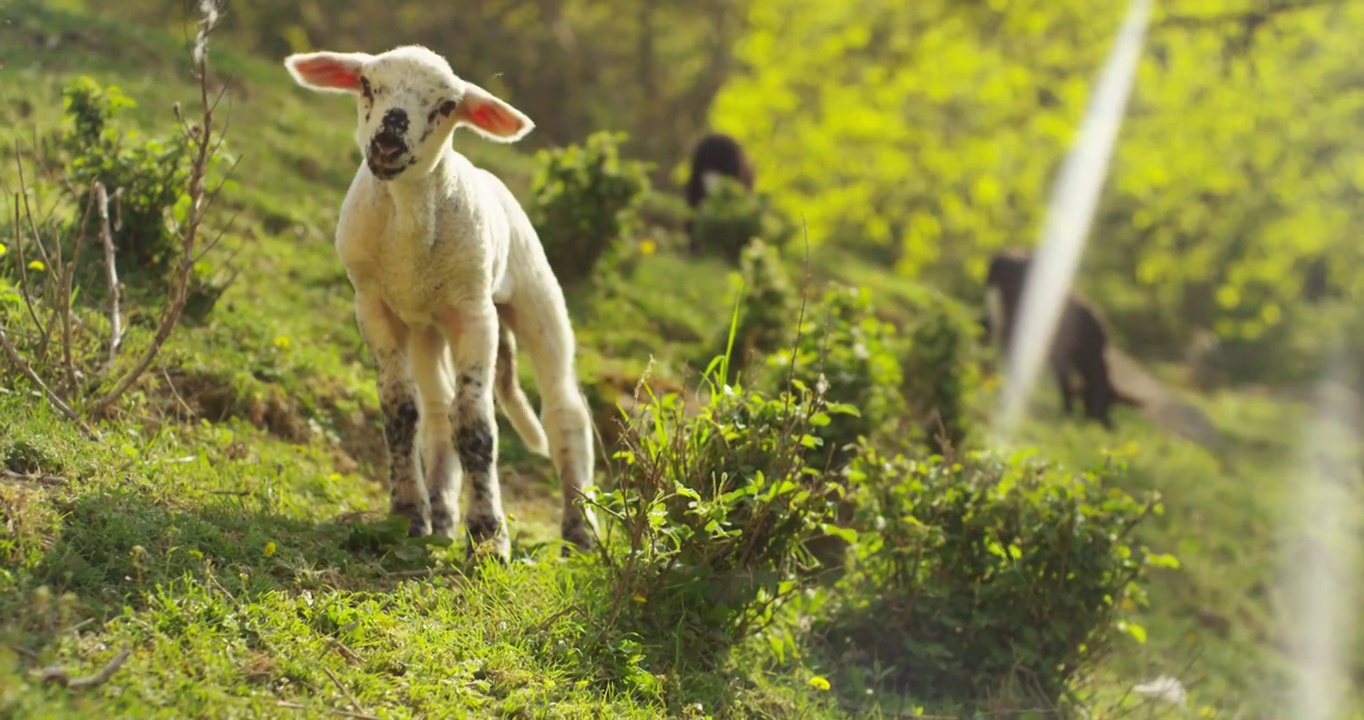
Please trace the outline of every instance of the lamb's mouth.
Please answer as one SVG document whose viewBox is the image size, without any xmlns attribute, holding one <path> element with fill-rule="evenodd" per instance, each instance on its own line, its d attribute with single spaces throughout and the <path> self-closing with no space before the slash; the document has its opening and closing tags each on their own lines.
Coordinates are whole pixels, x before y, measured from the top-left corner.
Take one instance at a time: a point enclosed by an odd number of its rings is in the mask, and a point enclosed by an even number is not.
<svg viewBox="0 0 1364 720">
<path fill-rule="evenodd" d="M 388 180 L 396 177 L 402 173 L 409 167 L 414 164 L 414 160 L 410 158 L 406 160 L 391 164 L 385 164 L 372 157 L 367 160 L 367 165 L 371 172 L 377 179 L 384 180 Z"/>
</svg>

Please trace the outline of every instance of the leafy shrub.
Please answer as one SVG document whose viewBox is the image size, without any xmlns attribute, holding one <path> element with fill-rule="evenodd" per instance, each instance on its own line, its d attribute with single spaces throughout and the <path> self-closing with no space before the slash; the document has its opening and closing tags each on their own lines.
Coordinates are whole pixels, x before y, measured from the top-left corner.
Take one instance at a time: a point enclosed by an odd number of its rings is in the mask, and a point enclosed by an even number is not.
<svg viewBox="0 0 1364 720">
<path fill-rule="evenodd" d="M 1146 601 L 1140 583 L 1145 567 L 1174 561 L 1129 543 L 1134 528 L 1159 507 L 1153 499 L 1144 504 L 1107 485 L 1121 469 L 1113 465 L 1074 475 L 1037 461 L 977 456 L 957 464 L 935 457 L 919 461 L 900 456 L 887 460 L 870 452 L 850 472 L 857 491 L 857 569 L 845 577 L 828 629 L 836 647 L 848 647 L 844 661 L 866 666 L 881 661 L 895 666 L 886 678 L 918 698 L 970 703 L 1008 691 L 1026 693 L 1031 701 L 1055 704 L 1084 663 L 1102 653 L 1120 630 L 1142 641 L 1145 631 L 1122 620 L 1122 606 Z"/>
<path fill-rule="evenodd" d="M 705 254 L 719 255 L 731 262 L 738 261 L 743 250 L 754 237 L 762 238 L 777 249 L 784 247 L 795 235 L 796 227 L 777 211 L 766 193 L 751 192 L 736 180 L 727 176 L 721 176 L 715 190 L 706 196 L 697 209 L 691 229 L 693 247 Z"/>
<path fill-rule="evenodd" d="M 901 361 L 903 395 L 912 415 L 923 430 L 925 443 L 937 454 L 948 456 L 961 449 L 969 431 L 970 421 L 968 415 L 969 396 L 978 381 L 974 353 L 974 325 L 951 308 L 943 298 L 935 298 L 926 305 L 912 327 L 910 341 Z"/>
<path fill-rule="evenodd" d="M 725 381 L 732 382 L 739 371 L 749 366 L 753 361 L 783 348 L 789 340 L 797 318 L 797 296 L 776 252 L 761 239 L 756 238 L 743 250 L 740 260 L 740 277 L 743 292 L 733 339 L 733 349 L 728 367 L 730 375 Z M 722 353 L 730 341 L 728 331 L 719 338 Z"/>
<path fill-rule="evenodd" d="M 893 346 L 894 328 L 874 316 L 869 293 L 866 289 L 834 286 L 827 290 L 818 304 L 808 312 L 793 353 L 776 353 L 768 357 L 769 380 L 780 388 L 789 377 L 809 386 L 827 382 L 829 400 L 856 408 L 856 413 L 840 415 L 816 430 L 831 469 L 841 468 L 855 456 L 859 438 L 875 439 L 893 427 L 893 420 L 901 414 L 903 400 L 898 389 L 901 384 L 901 371 Z"/>
<path fill-rule="evenodd" d="M 113 238 L 120 273 L 127 282 L 160 293 L 168 287 L 167 276 L 183 253 L 175 224 L 187 213 L 189 172 L 193 160 L 190 140 L 177 128 L 163 136 L 143 138 L 135 131 L 118 129 L 112 123 L 120 111 L 137 105 L 116 86 L 104 87 L 88 76 L 73 78 L 63 90 L 63 105 L 70 125 L 59 134 L 56 145 L 70 180 L 77 189 L 77 208 L 94 208 L 93 182 L 103 183 L 110 196 Z M 203 262 L 197 265 L 187 294 L 188 316 L 202 321 L 227 285 L 213 278 Z M 101 288 L 99 281 L 103 259 L 99 252 L 85 253 L 84 284 L 94 290 Z M 98 242 L 100 223 L 97 211 L 83 212 L 84 226 L 80 228 L 89 242 Z M 210 158 L 210 168 L 217 163 L 218 156 Z"/>
<path fill-rule="evenodd" d="M 536 155 L 539 166 L 532 182 L 529 214 L 540 236 L 552 268 L 562 284 L 573 285 L 590 278 L 598 263 L 612 254 L 640 225 L 635 211 L 650 187 L 645 163 L 620 159 L 618 147 L 626 138 L 625 134 L 602 131 L 590 135 L 582 146 L 574 145 L 541 151 Z"/>
<path fill-rule="evenodd" d="M 804 545 L 812 538 L 833 530 L 826 524 L 837 487 L 826 474 L 805 464 L 806 451 L 821 443 L 812 431 L 846 408 L 826 402 L 822 389 L 795 384 L 791 392 L 769 397 L 735 388 L 716 389 L 712 402 L 690 418 L 678 395 L 653 398 L 652 420 L 634 424 L 626 431 L 613 488 L 595 500 L 607 518 L 603 552 L 621 609 L 631 622 L 658 637 L 667 634 L 673 642 L 690 644 L 691 656 L 706 659 L 757 631 L 771 619 L 772 606 L 797 589 L 795 578 L 809 561 Z"/>
<path fill-rule="evenodd" d="M 124 272 L 142 272 L 157 276 L 167 271 L 178 253 L 175 234 L 168 225 L 168 214 L 184 197 L 190 157 L 188 144 L 182 133 L 171 133 L 164 137 L 141 140 L 133 132 L 121 132 L 111 125 L 118 112 L 136 104 L 115 86 L 103 87 L 91 77 L 80 76 L 70 81 L 63 92 L 64 108 L 71 125 L 60 135 L 58 146 L 65 154 L 70 177 L 83 191 L 79 197 L 81 208 L 91 204 L 91 186 L 94 181 L 102 182 L 111 194 L 117 194 L 117 226 L 114 230 L 114 239 Z M 97 216 L 91 212 L 87 233 L 93 238 L 99 233 Z"/>
</svg>

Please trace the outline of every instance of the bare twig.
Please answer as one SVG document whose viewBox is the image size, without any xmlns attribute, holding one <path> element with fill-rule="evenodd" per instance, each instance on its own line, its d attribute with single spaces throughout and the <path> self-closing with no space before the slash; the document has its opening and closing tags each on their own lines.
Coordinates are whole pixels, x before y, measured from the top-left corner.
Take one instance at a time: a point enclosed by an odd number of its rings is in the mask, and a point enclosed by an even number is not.
<svg viewBox="0 0 1364 720">
<path fill-rule="evenodd" d="M 102 669 L 97 673 L 90 676 L 71 678 L 64 669 L 56 666 L 45 668 L 40 673 L 43 684 L 54 683 L 72 689 L 84 689 L 96 687 L 108 682 L 131 654 L 132 648 L 125 647 Z"/>
<path fill-rule="evenodd" d="M 68 392 L 72 392 L 77 388 L 78 376 L 74 359 L 72 329 L 74 322 L 72 299 L 74 292 L 76 267 L 84 248 L 86 237 L 85 230 L 95 198 L 93 194 L 88 194 L 84 210 L 77 228 L 78 232 L 72 252 L 71 258 L 64 263 L 58 286 L 59 301 L 56 306 L 60 308 L 62 318 L 63 342 L 62 352 L 65 368 L 67 372 Z M 59 236 L 54 238 L 58 263 L 62 264 L 61 248 L 62 240 Z"/>
<path fill-rule="evenodd" d="M 41 660 L 41 656 L 37 652 L 16 644 L 10 643 L 6 643 L 5 646 L 18 653 L 24 656 L 30 660 L 36 662 Z"/>
<path fill-rule="evenodd" d="M 327 638 L 327 645 L 328 649 L 333 649 L 350 663 L 362 663 L 363 659 L 359 654 L 340 641 L 334 638 Z"/>
<path fill-rule="evenodd" d="M 214 108 L 216 101 L 210 98 L 208 70 L 208 41 L 220 18 L 221 0 L 204 0 L 201 6 L 204 16 L 200 23 L 192 55 L 194 72 L 199 82 L 199 102 L 200 112 L 197 125 L 187 125 L 177 104 L 175 113 L 194 151 L 188 182 L 189 211 L 185 227 L 181 229 L 181 258 L 156 332 L 151 343 L 139 360 L 110 391 L 92 405 L 94 415 L 99 416 L 132 387 L 153 362 L 178 323 L 188 299 L 189 286 L 197 256 L 202 226 L 206 216 L 207 206 L 216 190 L 205 192 L 205 181 L 211 162 L 215 156 Z"/>
<path fill-rule="evenodd" d="M 462 568 L 448 567 L 444 568 L 430 568 L 418 570 L 400 571 L 389 572 L 385 574 L 386 577 L 396 579 L 416 579 L 438 577 L 460 576 L 466 574 Z"/>
<path fill-rule="evenodd" d="M 176 387 L 168 371 L 163 367 L 161 370 L 168 387 L 184 412 L 186 418 L 193 418 L 195 414 Z"/>
<path fill-rule="evenodd" d="M 49 388 L 19 353 L 1 326 L 0 328 L 0 344 L 10 362 L 42 392 L 56 409 L 73 422 L 91 439 L 99 439 L 99 433 L 83 419 L 59 396 Z"/>
<path fill-rule="evenodd" d="M 26 308 L 35 326 L 35 330 L 42 336 L 46 337 L 46 328 L 38 316 L 32 300 L 31 289 L 27 273 L 27 260 L 24 255 L 24 242 L 20 230 L 22 218 L 20 207 L 20 194 L 16 193 L 14 197 L 14 242 L 18 263 L 22 293 Z M 25 191 L 21 181 L 21 193 Z"/>
<path fill-rule="evenodd" d="M 16 139 L 15 143 L 16 159 L 16 165 L 19 177 L 21 195 L 23 199 L 24 214 L 32 236 L 37 246 L 43 262 L 45 266 L 51 267 L 52 263 L 46 248 L 41 242 L 41 238 L 27 193 L 28 185 L 23 163 L 19 156 L 20 150 L 20 142 Z"/>
<path fill-rule="evenodd" d="M 62 477 L 48 474 L 37 473 L 33 474 L 22 474 L 6 469 L 0 469 L 0 481 L 4 481 L 16 483 L 32 483 L 50 487 L 58 487 L 68 485 L 68 480 Z"/>
<path fill-rule="evenodd" d="M 364 709 L 349 689 L 345 687 L 331 670 L 323 665 L 320 667 L 334 685 L 347 699 L 351 706 L 352 710 L 359 714 L 364 714 Z"/>
<path fill-rule="evenodd" d="M 106 275 L 109 287 L 109 312 L 111 327 L 109 343 L 108 370 L 112 370 L 122 338 L 122 327 L 120 307 L 120 293 L 112 231 L 110 222 L 109 199 L 105 186 L 97 180 L 95 187 L 101 224 L 101 236 L 104 252 Z"/>
<path fill-rule="evenodd" d="M 332 708 L 322 708 L 325 710 L 340 717 L 353 718 L 360 720 L 381 720 L 377 716 L 354 712 L 350 712 Z M 309 708 L 303 704 L 280 700 L 276 702 L 278 707 L 296 710 L 305 710 Z"/>
</svg>

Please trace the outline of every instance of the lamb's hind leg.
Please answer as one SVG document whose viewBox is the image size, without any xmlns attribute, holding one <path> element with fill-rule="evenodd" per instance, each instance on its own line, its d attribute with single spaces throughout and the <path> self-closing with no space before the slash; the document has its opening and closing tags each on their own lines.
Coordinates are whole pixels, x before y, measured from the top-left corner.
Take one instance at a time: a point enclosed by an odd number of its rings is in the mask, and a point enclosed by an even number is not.
<svg viewBox="0 0 1364 720">
<path fill-rule="evenodd" d="M 375 361 L 378 375 L 378 390 L 383 420 L 383 431 L 388 458 L 391 514 L 410 519 L 409 534 L 414 536 L 425 535 L 428 531 L 428 501 L 418 469 L 415 447 L 419 414 L 413 384 L 408 373 L 406 345 L 409 330 L 379 299 L 356 295 L 356 316 L 359 329 Z"/>
<path fill-rule="evenodd" d="M 500 495 L 500 485 L 497 472 L 498 440 L 494 413 L 493 382 L 498 340 L 498 317 L 492 302 L 462 307 L 448 314 L 444 322 L 447 338 L 454 348 L 455 398 L 450 408 L 455 451 L 464 474 L 468 477 L 472 490 L 472 498 L 465 514 L 465 523 L 470 539 L 470 551 L 485 542 L 492 541 L 496 556 L 505 561 L 510 559 L 510 542 Z"/>
<path fill-rule="evenodd" d="M 561 303 L 542 303 L 526 302 L 524 306 L 503 308 L 503 319 L 511 328 L 530 355 L 541 396 L 541 415 L 549 446 L 551 460 L 562 485 L 563 503 L 561 533 L 563 539 L 581 551 L 593 547 L 596 524 L 591 509 L 582 503 L 584 491 L 591 481 L 595 464 L 591 417 L 585 399 L 579 390 L 575 375 L 574 359 L 575 345 L 571 326 Z"/>
</svg>

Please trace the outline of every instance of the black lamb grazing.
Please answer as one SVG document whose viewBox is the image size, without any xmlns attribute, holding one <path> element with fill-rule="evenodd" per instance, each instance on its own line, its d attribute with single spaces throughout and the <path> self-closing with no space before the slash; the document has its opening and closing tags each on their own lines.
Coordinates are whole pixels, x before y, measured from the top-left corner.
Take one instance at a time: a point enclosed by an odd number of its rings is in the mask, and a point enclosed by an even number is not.
<svg viewBox="0 0 1364 720">
<path fill-rule="evenodd" d="M 694 214 L 711 190 L 711 176 L 727 176 L 736 180 L 751 192 L 755 181 L 755 170 L 739 142 L 731 136 L 721 133 L 709 133 L 702 138 L 694 148 L 691 160 L 690 175 L 685 188 L 685 196 L 688 205 Z M 692 234 L 693 221 L 689 219 L 686 225 L 687 234 L 692 235 L 691 250 L 693 254 L 700 254 L 699 239 Z"/>
<path fill-rule="evenodd" d="M 1070 383 L 1070 370 L 1077 371 L 1083 381 L 1082 396 L 1085 415 L 1112 429 L 1110 409 L 1118 401 L 1136 405 L 1137 400 L 1118 391 L 1112 383 L 1105 357 L 1107 333 L 1098 313 L 1082 299 L 1070 293 L 1067 298 L 1057 330 L 1049 351 L 1049 364 L 1059 385 L 1065 414 L 1071 415 L 1073 389 Z M 1024 283 L 1032 258 L 1029 254 L 1007 250 L 991 257 L 986 280 L 988 299 L 985 323 L 987 330 L 998 327 L 997 341 L 1005 357 L 1009 355 Z"/>
</svg>

